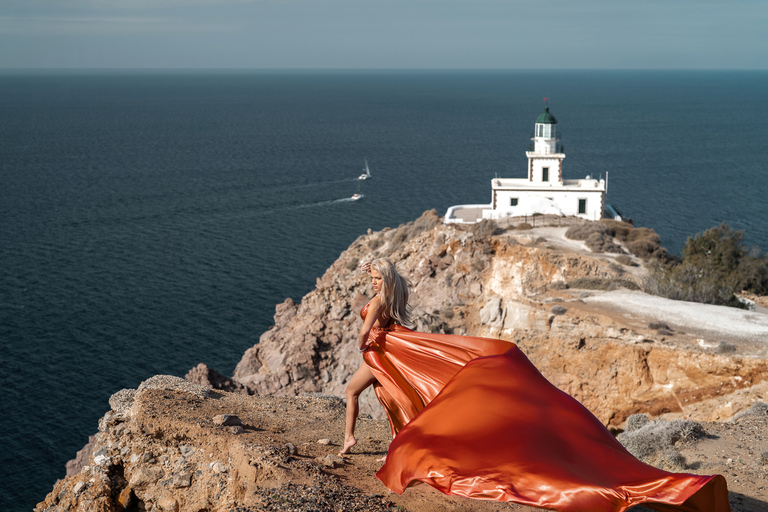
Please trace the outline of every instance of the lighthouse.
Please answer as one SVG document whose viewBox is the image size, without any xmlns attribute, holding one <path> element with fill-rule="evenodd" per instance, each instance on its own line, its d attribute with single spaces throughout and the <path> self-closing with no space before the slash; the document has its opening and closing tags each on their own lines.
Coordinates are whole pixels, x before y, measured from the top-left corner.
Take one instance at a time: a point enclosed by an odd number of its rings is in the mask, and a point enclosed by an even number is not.
<svg viewBox="0 0 768 512">
<path fill-rule="evenodd" d="M 478 222 L 483 219 L 497 219 L 505 217 L 516 217 L 540 214 L 551 214 L 565 216 L 575 216 L 590 220 L 598 220 L 604 216 L 606 183 L 603 179 L 598 180 L 588 176 L 582 179 L 564 179 L 563 164 L 565 154 L 560 141 L 557 118 L 545 107 L 544 112 L 536 118 L 531 139 L 533 143 L 526 152 L 527 162 L 527 178 L 493 178 L 491 182 L 492 204 L 483 205 L 478 204 L 451 206 L 446 214 L 445 223 L 469 223 Z"/>
<path fill-rule="evenodd" d="M 526 155 L 528 159 L 528 182 L 536 182 L 545 185 L 563 185 L 562 170 L 563 160 L 566 156 L 558 145 L 557 120 L 549 111 L 549 107 L 545 107 L 545 111 L 536 119 L 532 138 L 534 142 L 533 151 L 527 151 Z"/>
</svg>

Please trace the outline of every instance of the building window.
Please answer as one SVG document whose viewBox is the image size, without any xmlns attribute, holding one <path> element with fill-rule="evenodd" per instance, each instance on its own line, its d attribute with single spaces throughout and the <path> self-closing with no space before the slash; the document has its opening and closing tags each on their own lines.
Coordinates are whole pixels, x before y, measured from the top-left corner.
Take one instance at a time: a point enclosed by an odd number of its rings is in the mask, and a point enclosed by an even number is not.
<svg viewBox="0 0 768 512">
<path fill-rule="evenodd" d="M 542 170 L 542 181 L 547 182 L 549 181 L 549 167 L 543 167 Z"/>
<path fill-rule="evenodd" d="M 578 202 L 578 213 L 581 214 L 586 214 L 586 204 L 587 200 L 585 199 L 579 199 Z"/>
<path fill-rule="evenodd" d="M 514 198 L 510 198 L 510 206 L 517 206 L 518 204 L 518 198 L 512 197 Z"/>
</svg>

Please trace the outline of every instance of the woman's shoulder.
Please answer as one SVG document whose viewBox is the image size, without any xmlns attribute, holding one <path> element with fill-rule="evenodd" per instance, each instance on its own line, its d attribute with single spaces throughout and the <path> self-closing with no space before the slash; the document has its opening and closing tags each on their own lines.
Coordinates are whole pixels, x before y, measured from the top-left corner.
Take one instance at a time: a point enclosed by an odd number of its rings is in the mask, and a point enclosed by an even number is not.
<svg viewBox="0 0 768 512">
<path fill-rule="evenodd" d="M 381 305 L 382 303 L 381 298 L 379 294 L 375 294 L 373 298 L 372 297 L 368 303 L 368 307 L 371 308 L 378 309 Z"/>
</svg>

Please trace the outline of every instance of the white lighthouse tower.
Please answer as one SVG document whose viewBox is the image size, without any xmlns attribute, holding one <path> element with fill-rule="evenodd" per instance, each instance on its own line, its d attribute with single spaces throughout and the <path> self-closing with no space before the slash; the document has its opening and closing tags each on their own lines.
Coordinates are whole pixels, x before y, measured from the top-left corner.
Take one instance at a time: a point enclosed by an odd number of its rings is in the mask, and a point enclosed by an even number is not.
<svg viewBox="0 0 768 512">
<path fill-rule="evenodd" d="M 557 120 L 549 111 L 549 107 L 545 107 L 545 111 L 536 120 L 532 139 L 534 143 L 533 151 L 527 151 L 526 155 L 528 159 L 528 179 L 531 184 L 535 182 L 544 185 L 563 185 L 562 170 L 565 155 L 558 146 L 557 125 Z"/>
<path fill-rule="evenodd" d="M 597 180 L 590 177 L 568 180 L 563 178 L 563 163 L 565 156 L 559 137 L 556 118 L 549 112 L 549 107 L 545 107 L 544 112 L 536 119 L 532 136 L 533 144 L 526 153 L 528 163 L 527 178 L 492 178 L 492 201 L 490 205 L 460 205 L 451 207 L 446 214 L 445 222 L 470 223 L 486 219 L 497 219 L 505 217 L 516 217 L 540 214 L 549 214 L 575 216 L 590 220 L 602 219 L 605 206 L 606 183 L 603 179 Z"/>
</svg>

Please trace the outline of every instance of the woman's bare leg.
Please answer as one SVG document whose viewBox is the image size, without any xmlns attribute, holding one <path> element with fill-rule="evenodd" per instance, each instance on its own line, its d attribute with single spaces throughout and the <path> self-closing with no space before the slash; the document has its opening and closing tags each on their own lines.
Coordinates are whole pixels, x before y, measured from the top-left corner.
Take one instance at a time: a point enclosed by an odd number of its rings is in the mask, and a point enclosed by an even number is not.
<svg viewBox="0 0 768 512">
<path fill-rule="evenodd" d="M 358 398 L 361 393 L 376 381 L 375 377 L 367 366 L 363 363 L 353 376 L 348 385 L 346 391 L 346 423 L 344 444 L 340 452 L 342 454 L 348 453 L 349 451 L 357 442 L 354 436 L 355 427 L 359 411 Z"/>
</svg>

